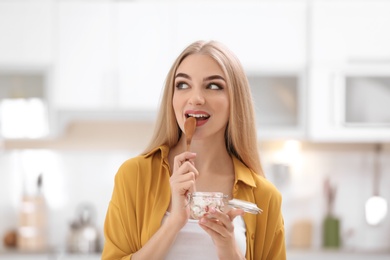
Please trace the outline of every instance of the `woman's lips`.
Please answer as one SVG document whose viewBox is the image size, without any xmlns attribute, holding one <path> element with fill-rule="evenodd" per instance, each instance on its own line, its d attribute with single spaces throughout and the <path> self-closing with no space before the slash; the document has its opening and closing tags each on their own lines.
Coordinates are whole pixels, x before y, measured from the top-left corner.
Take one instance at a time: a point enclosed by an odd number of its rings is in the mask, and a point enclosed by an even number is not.
<svg viewBox="0 0 390 260">
<path fill-rule="evenodd" d="M 201 118 L 197 119 L 196 127 L 197 126 L 198 127 L 203 125 L 207 123 L 209 119 L 209 117 L 205 118 Z"/>
<path fill-rule="evenodd" d="M 210 117 L 210 115 L 202 111 L 188 111 L 185 115 L 186 118 L 191 117 L 192 117 L 196 118 L 197 122 L 197 127 L 206 124 L 208 120 Z"/>
</svg>

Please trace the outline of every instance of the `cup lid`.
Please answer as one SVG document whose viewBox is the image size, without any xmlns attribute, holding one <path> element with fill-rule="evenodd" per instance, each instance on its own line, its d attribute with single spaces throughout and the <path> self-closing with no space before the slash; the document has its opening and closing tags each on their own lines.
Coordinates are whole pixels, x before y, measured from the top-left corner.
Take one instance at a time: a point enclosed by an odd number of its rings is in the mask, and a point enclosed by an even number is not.
<svg viewBox="0 0 390 260">
<path fill-rule="evenodd" d="M 236 199 L 232 199 L 228 201 L 228 205 L 234 208 L 237 208 L 242 209 L 246 212 L 253 214 L 257 214 L 262 213 L 262 209 L 258 208 L 256 204 L 247 201 Z"/>
</svg>

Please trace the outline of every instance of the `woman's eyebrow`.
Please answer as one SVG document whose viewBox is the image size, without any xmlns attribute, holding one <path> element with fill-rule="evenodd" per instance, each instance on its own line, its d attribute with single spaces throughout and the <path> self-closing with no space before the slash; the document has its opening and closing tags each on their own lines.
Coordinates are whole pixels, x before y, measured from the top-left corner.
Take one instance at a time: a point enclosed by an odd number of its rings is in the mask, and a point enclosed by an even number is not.
<svg viewBox="0 0 390 260">
<path fill-rule="evenodd" d="M 180 73 L 176 74 L 175 78 L 182 77 L 190 80 L 192 78 L 190 76 L 184 73 Z"/>
<path fill-rule="evenodd" d="M 209 76 L 205 78 L 204 77 L 204 81 L 219 80 L 227 81 L 221 76 L 219 75 L 211 75 L 213 76 Z M 183 73 L 180 73 L 176 74 L 175 78 L 181 77 L 191 80 L 191 77 L 187 74 Z"/>
<path fill-rule="evenodd" d="M 219 80 L 227 81 L 221 76 L 219 75 L 213 75 L 205 78 L 204 77 L 204 81 Z"/>
</svg>

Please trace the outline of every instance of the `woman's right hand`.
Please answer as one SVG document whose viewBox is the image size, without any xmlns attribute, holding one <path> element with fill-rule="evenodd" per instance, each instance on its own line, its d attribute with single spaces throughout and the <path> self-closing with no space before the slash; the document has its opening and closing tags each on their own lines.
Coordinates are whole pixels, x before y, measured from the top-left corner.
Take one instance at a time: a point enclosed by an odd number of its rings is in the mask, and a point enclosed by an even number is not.
<svg viewBox="0 0 390 260">
<path fill-rule="evenodd" d="M 167 255 L 175 240 L 178 233 L 187 222 L 190 215 L 187 199 L 187 193 L 195 191 L 195 181 L 198 175 L 198 172 L 194 165 L 194 161 L 196 154 L 189 152 L 185 152 L 177 155 L 173 160 L 173 170 L 170 178 L 171 196 L 170 213 L 157 231 L 140 249 L 131 256 L 131 259 L 157 259 L 155 258 L 162 259 Z"/>
<path fill-rule="evenodd" d="M 170 217 L 175 218 L 183 227 L 188 220 L 190 215 L 190 211 L 188 206 L 188 201 L 187 194 L 196 191 L 195 185 L 195 181 L 199 173 L 195 167 L 194 162 L 196 155 L 197 154 L 189 152 L 185 152 L 178 155 L 174 158 L 173 172 L 170 178 L 170 184 L 172 193 L 171 204 L 171 208 Z"/>
</svg>

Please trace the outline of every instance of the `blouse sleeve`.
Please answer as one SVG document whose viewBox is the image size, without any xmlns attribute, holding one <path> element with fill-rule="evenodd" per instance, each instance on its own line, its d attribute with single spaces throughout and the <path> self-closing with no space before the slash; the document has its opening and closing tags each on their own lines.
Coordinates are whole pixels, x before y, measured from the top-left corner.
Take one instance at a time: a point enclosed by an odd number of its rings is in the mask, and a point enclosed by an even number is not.
<svg viewBox="0 0 390 260">
<path fill-rule="evenodd" d="M 128 254 L 127 240 L 126 236 L 124 232 L 123 222 L 122 220 L 117 206 L 111 201 L 109 205 L 105 220 L 104 229 L 105 240 L 104 247 L 102 254 L 102 260 L 125 259 L 130 259 L 132 254 Z"/>
<path fill-rule="evenodd" d="M 270 209 L 272 213 L 268 222 L 271 236 L 269 237 L 270 243 L 266 259 L 271 259 L 286 260 L 285 232 L 284 227 L 284 221 L 281 208 L 282 200 L 281 194 L 277 191 L 274 191 L 273 194 L 272 199 L 270 203 Z"/>
<path fill-rule="evenodd" d="M 136 192 L 132 184 L 136 182 L 136 174 L 129 174 L 129 173 L 138 171 L 131 164 L 127 163 L 120 167 L 115 177 L 115 182 L 111 200 L 108 207 L 104 225 L 104 234 L 105 240 L 102 255 L 102 260 L 125 259 L 130 259 L 132 254 L 141 246 L 138 245 L 136 237 L 131 232 L 131 231 L 135 232 L 136 220 L 136 216 L 134 210 L 136 205 L 134 192 Z M 131 182 L 129 178 L 133 178 Z"/>
<path fill-rule="evenodd" d="M 277 230 L 273 239 L 272 245 L 269 252 L 267 259 L 272 259 L 285 260 L 286 258 L 285 240 L 284 229 L 282 226 L 279 230 Z"/>
</svg>

